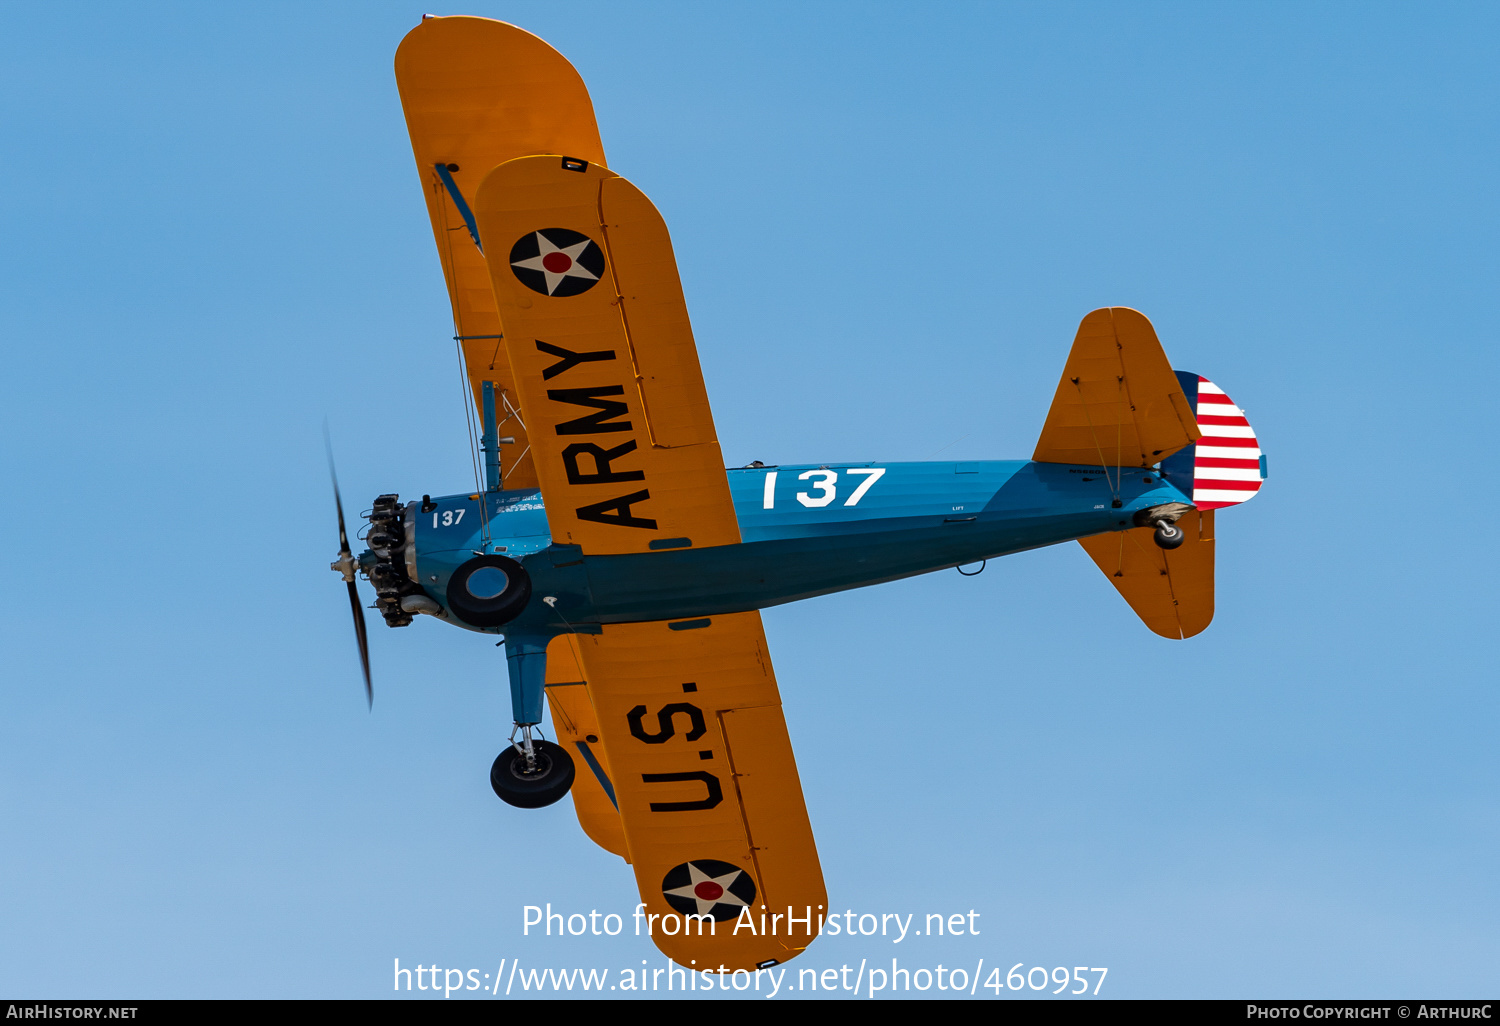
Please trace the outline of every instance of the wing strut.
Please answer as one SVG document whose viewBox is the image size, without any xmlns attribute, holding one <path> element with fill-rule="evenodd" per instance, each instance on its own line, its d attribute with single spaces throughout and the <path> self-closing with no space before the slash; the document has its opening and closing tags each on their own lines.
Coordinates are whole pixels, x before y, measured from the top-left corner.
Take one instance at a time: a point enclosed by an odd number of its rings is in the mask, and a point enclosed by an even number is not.
<svg viewBox="0 0 1500 1026">
<path fill-rule="evenodd" d="M 466 224 L 469 232 L 477 248 L 483 253 L 475 217 L 453 178 L 447 165 L 438 162 L 434 167 L 436 172 Z"/>
<path fill-rule="evenodd" d="M 494 382 L 485 379 L 482 383 L 482 402 L 483 428 L 481 438 L 481 447 L 484 453 L 485 465 L 486 489 L 490 492 L 500 492 L 502 478 L 498 432 L 496 420 L 495 387 Z"/>
</svg>

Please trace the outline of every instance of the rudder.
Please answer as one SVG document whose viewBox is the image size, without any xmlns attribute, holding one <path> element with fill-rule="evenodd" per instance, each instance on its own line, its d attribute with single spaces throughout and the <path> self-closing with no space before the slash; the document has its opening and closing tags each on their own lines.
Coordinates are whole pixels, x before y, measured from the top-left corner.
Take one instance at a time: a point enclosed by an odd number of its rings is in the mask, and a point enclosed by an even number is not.
<svg viewBox="0 0 1500 1026">
<path fill-rule="evenodd" d="M 1194 410 L 1202 435 L 1197 441 L 1162 461 L 1161 474 L 1170 483 L 1189 497 L 1199 510 L 1210 510 L 1240 504 L 1255 496 L 1267 475 L 1266 458 L 1244 413 L 1216 384 L 1195 373 L 1176 370 L 1176 375 Z"/>
</svg>

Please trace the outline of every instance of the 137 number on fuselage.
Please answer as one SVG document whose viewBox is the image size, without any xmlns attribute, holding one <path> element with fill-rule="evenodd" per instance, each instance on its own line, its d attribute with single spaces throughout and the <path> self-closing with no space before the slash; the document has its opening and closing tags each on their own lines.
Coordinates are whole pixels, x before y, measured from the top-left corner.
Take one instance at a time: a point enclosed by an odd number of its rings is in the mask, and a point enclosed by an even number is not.
<svg viewBox="0 0 1500 1026">
<path fill-rule="evenodd" d="M 816 508 L 830 506 L 836 499 L 838 494 L 837 485 L 838 471 L 821 468 L 803 472 L 797 476 L 797 480 L 809 482 L 812 492 L 798 491 L 794 496 L 803 507 Z M 886 468 L 846 468 L 844 474 L 865 476 L 842 505 L 848 507 L 856 506 L 875 482 L 886 473 Z M 778 471 L 768 471 L 765 478 L 763 498 L 763 509 L 773 509 L 775 505 L 775 494 Z"/>
</svg>

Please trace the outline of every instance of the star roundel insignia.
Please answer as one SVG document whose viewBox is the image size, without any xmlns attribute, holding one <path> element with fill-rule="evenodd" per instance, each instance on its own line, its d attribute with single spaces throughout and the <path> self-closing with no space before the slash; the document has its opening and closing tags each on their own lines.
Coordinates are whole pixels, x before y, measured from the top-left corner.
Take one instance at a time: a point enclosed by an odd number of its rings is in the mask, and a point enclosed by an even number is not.
<svg viewBox="0 0 1500 1026">
<path fill-rule="evenodd" d="M 510 263 L 516 278 L 528 288 L 548 296 L 563 297 L 581 294 L 596 285 L 606 266 L 603 251 L 591 238 L 578 232 L 563 228 L 549 228 L 528 233 L 516 241 L 510 253 Z"/>
<path fill-rule="evenodd" d="M 673 908 L 684 915 L 709 915 L 716 921 L 724 921 L 738 917 L 742 908 L 750 905 L 756 895 L 756 887 L 750 875 L 732 864 L 717 860 L 701 859 L 676 866 L 665 875 L 662 886 L 664 897 Z"/>
</svg>

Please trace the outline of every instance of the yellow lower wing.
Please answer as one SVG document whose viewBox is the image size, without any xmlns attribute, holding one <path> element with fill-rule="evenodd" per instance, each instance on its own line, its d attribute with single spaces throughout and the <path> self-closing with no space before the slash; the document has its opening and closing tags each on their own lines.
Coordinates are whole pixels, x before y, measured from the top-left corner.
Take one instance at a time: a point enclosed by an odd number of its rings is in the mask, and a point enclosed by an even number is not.
<svg viewBox="0 0 1500 1026">
<path fill-rule="evenodd" d="M 1167 552 L 1153 542 L 1153 527 L 1144 527 L 1083 538 L 1079 542 L 1152 632 L 1167 638 L 1184 639 L 1198 634 L 1208 626 L 1214 615 L 1214 512 L 1192 510 L 1176 521 L 1187 537 L 1181 546 Z"/>
<path fill-rule="evenodd" d="M 828 899 L 758 612 L 746 612 L 677 623 L 657 622 L 605 626 L 602 634 L 574 636 L 608 765 L 625 838 L 652 939 L 661 950 L 682 966 L 752 968 L 796 956 L 815 936 Z"/>
<path fill-rule="evenodd" d="M 611 781 L 611 769 L 599 736 L 599 726 L 584 681 L 584 674 L 577 657 L 577 644 L 574 636 L 564 635 L 553 639 L 547 650 L 547 701 L 557 741 L 574 758 L 576 773 L 570 796 L 582 829 L 600 847 L 630 861 Z"/>
<path fill-rule="evenodd" d="M 477 193 L 475 212 L 484 239 L 494 293 L 507 331 L 506 343 L 554 542 L 580 546 L 587 555 L 735 544 L 740 535 L 667 229 L 655 206 L 631 184 L 602 166 L 554 154 L 510 160 L 488 173 Z"/>
<path fill-rule="evenodd" d="M 553 540 L 591 555 L 737 544 L 740 536 L 666 225 L 650 201 L 626 180 L 595 163 L 560 154 L 512 159 L 489 172 L 477 192 L 475 208 Z M 614 796 L 625 856 L 635 870 L 646 929 L 661 950 L 681 965 L 749 970 L 794 957 L 816 936 L 827 896 L 758 612 L 746 612 L 685 621 L 617 624 L 566 639 L 586 683 L 587 707 L 563 679 L 574 671 L 561 666 L 550 677 L 558 735 L 580 753 L 595 723 L 601 758 L 577 771 L 575 806 L 586 831 L 607 849 L 621 851 L 600 795 Z"/>
</svg>

